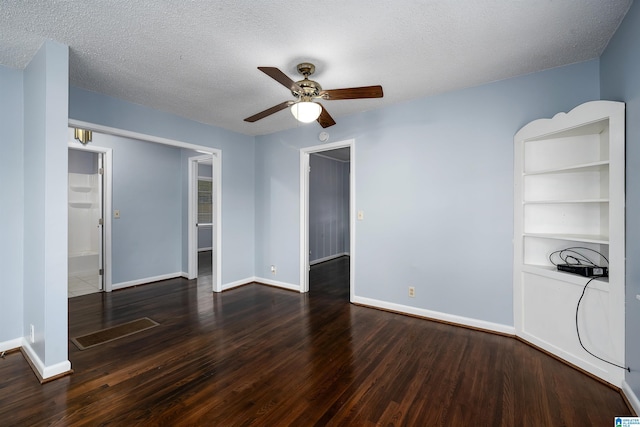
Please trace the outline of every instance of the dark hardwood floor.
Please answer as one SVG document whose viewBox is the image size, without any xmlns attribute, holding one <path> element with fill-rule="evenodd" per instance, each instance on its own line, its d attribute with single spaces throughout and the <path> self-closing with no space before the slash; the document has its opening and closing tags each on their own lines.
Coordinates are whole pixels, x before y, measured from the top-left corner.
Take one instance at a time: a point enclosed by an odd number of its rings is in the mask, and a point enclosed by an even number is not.
<svg viewBox="0 0 640 427">
<path fill-rule="evenodd" d="M 69 356 L 75 374 L 41 385 L 20 353 L 12 353 L 0 360 L 0 426 L 76 425 L 108 425 L 313 426 L 336 425 L 361 426 L 386 425 L 427 426 L 610 426 L 615 415 L 631 415 L 619 392 L 514 339 L 348 304 L 348 257 L 312 267 L 309 295 L 253 284 L 215 295 L 209 287 L 179 278 L 105 294 L 93 294 L 69 299 L 69 337 L 77 336 L 146 316 L 160 323 L 158 327 L 81 352 L 69 342 Z"/>
</svg>

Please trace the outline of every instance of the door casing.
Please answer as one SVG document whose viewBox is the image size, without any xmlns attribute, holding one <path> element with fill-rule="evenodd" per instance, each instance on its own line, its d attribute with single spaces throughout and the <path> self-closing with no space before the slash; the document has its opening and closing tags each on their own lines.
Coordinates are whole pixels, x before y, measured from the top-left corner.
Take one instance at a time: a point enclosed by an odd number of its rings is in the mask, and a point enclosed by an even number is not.
<svg viewBox="0 0 640 427">
<path fill-rule="evenodd" d="M 300 150 L 300 267 L 300 292 L 305 293 L 309 291 L 309 272 L 310 268 L 309 259 L 309 179 L 310 163 L 309 158 L 310 154 L 342 148 L 348 147 L 350 151 L 349 199 L 350 266 L 349 278 L 350 286 L 350 301 L 353 302 L 355 297 L 355 277 L 356 243 L 355 205 L 356 195 L 355 187 L 356 182 L 355 141 L 354 139 L 340 141 L 304 148 Z"/>
</svg>

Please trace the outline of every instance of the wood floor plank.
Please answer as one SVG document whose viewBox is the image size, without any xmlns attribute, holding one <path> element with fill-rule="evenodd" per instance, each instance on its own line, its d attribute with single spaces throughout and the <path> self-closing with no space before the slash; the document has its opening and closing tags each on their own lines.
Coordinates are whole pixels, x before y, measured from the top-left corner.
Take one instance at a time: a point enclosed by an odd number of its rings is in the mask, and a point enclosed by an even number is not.
<svg viewBox="0 0 640 427">
<path fill-rule="evenodd" d="M 10 353 L 0 360 L 0 422 L 3 426 L 76 425 L 102 425 L 325 426 L 329 425 L 362 426 L 386 425 L 423 426 L 475 425 L 492 426 L 561 426 L 610 425 L 614 416 L 632 415 L 617 391 L 514 339 L 349 304 L 349 261 L 347 257 L 314 266 L 310 273 L 309 295 L 253 284 L 215 295 L 206 282 L 173 279 L 105 294 L 87 295 L 69 299 L 69 336 L 76 336 L 148 316 L 161 325 L 81 352 L 69 342 L 69 356 L 75 374 L 41 385 L 20 353 Z"/>
</svg>

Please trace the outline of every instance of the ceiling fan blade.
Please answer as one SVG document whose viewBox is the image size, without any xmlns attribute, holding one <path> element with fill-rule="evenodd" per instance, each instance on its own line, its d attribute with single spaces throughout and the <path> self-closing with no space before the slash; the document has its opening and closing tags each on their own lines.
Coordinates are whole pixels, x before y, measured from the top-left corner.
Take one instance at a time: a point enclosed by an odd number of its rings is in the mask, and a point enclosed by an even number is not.
<svg viewBox="0 0 640 427">
<path fill-rule="evenodd" d="M 328 100 L 344 100 L 349 99 L 372 98 L 379 98 L 383 97 L 383 91 L 381 85 L 371 86 L 350 88 L 327 90 L 320 91 L 321 98 Z"/>
<path fill-rule="evenodd" d="M 286 101 L 282 103 L 267 109 L 254 115 L 244 119 L 244 121 L 249 122 L 254 122 L 275 113 L 280 111 L 290 106 L 294 101 Z"/>
<path fill-rule="evenodd" d="M 318 123 L 324 128 L 326 128 L 335 125 L 336 123 L 329 113 L 327 111 L 322 104 L 317 103 L 323 108 L 320 114 L 320 115 L 317 119 Z"/>
<path fill-rule="evenodd" d="M 266 74 L 278 82 L 292 91 L 297 92 L 302 92 L 303 90 L 298 84 L 291 79 L 279 69 L 275 67 L 258 67 L 258 69 Z"/>
</svg>

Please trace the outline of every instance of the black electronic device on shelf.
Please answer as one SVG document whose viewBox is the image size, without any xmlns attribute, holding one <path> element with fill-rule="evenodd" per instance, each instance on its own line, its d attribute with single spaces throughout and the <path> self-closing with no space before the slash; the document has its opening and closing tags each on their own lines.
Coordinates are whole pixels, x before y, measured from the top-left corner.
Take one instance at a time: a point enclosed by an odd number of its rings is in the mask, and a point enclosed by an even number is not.
<svg viewBox="0 0 640 427">
<path fill-rule="evenodd" d="M 580 275 L 586 277 L 608 277 L 608 268 L 599 266 L 578 264 L 557 264 L 558 271 L 562 271 L 566 272 Z"/>
</svg>

